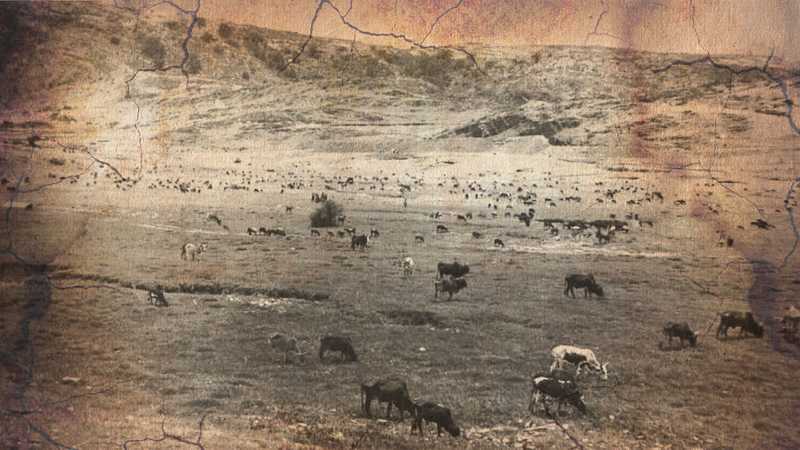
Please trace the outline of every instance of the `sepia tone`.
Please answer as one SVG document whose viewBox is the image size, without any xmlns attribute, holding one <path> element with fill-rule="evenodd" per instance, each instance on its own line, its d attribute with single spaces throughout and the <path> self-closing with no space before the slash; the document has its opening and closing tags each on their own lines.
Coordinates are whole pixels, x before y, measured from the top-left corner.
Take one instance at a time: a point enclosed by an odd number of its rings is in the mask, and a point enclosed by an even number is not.
<svg viewBox="0 0 800 450">
<path fill-rule="evenodd" d="M 800 3 L 791 1 L 571 0 L 101 0 L 0 2 L 0 449 L 206 449 L 799 448 L 800 290 L 797 215 L 800 59 Z"/>
</svg>

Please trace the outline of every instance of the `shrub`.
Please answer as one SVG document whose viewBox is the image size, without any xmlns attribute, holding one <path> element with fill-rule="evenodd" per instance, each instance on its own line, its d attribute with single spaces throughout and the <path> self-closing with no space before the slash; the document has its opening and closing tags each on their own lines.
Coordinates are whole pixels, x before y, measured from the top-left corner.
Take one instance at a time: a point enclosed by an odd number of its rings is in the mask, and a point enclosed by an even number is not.
<svg viewBox="0 0 800 450">
<path fill-rule="evenodd" d="M 162 43 L 157 37 L 151 36 L 146 36 L 138 39 L 138 44 L 141 49 L 142 54 L 147 58 L 158 68 L 163 67 L 165 63 L 166 51 Z"/>
<path fill-rule="evenodd" d="M 221 23 L 218 28 L 218 34 L 222 39 L 227 41 L 232 39 L 234 31 L 232 26 L 226 23 Z"/>
<path fill-rule="evenodd" d="M 204 32 L 201 36 L 201 41 L 207 44 L 211 43 L 211 42 L 215 41 L 215 37 L 211 33 L 207 32 Z"/>
<path fill-rule="evenodd" d="M 343 208 L 338 205 L 337 203 L 332 200 L 326 200 L 311 214 L 310 218 L 312 227 L 332 227 L 337 225 L 338 218 L 343 212 Z"/>
<path fill-rule="evenodd" d="M 114 45 L 119 45 L 121 41 L 119 37 L 115 36 L 112 36 L 110 39 L 111 44 Z"/>
<path fill-rule="evenodd" d="M 197 26 L 201 28 L 203 28 L 207 25 L 207 21 L 205 18 L 199 17 L 198 17 L 196 21 Z"/>
<path fill-rule="evenodd" d="M 190 54 L 185 66 L 185 69 L 188 74 L 195 74 L 199 73 L 202 69 L 202 65 L 198 57 L 194 54 Z"/>
</svg>

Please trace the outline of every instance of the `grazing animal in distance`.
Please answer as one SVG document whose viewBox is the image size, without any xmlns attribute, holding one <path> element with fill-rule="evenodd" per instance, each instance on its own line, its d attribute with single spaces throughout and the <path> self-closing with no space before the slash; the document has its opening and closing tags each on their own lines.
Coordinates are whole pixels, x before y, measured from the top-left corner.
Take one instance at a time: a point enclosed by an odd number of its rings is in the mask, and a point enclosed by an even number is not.
<svg viewBox="0 0 800 450">
<path fill-rule="evenodd" d="M 596 281 L 593 275 L 591 273 L 586 275 L 580 274 L 570 274 L 565 277 L 565 286 L 564 295 L 566 296 L 570 295 L 575 298 L 574 288 L 583 288 L 585 297 L 591 297 L 591 294 L 595 294 L 600 297 L 604 297 L 604 293 L 603 289 Z"/>
<path fill-rule="evenodd" d="M 464 223 L 467 223 L 467 218 L 463 215 L 457 215 L 457 220 Z"/>
<path fill-rule="evenodd" d="M 472 232 L 472 237 L 476 239 L 479 239 L 483 237 L 483 234 L 479 232 L 475 231 Z"/>
<path fill-rule="evenodd" d="M 608 375 L 607 369 L 608 363 L 601 364 L 596 357 L 592 350 L 582 348 L 569 345 L 557 345 L 551 351 L 553 362 L 550 368 L 551 371 L 557 368 L 562 368 L 566 362 L 576 366 L 576 378 L 580 375 L 582 369 L 585 368 L 601 373 L 601 379 L 606 380 Z"/>
<path fill-rule="evenodd" d="M 254 229 L 256 228 L 248 227 L 247 230 L 247 234 L 251 236 L 259 234 L 258 230 Z"/>
<path fill-rule="evenodd" d="M 366 249 L 368 242 L 368 238 L 367 236 L 362 234 L 363 235 L 356 236 L 352 236 L 351 241 L 351 249 L 354 250 L 358 247 L 362 249 Z"/>
<path fill-rule="evenodd" d="M 272 228 L 266 230 L 265 233 L 268 236 L 273 236 L 273 235 L 286 237 L 286 231 L 281 228 Z"/>
<path fill-rule="evenodd" d="M 441 278 L 445 275 L 448 275 L 454 278 L 460 278 L 464 276 L 469 273 L 470 269 L 467 264 L 461 264 L 457 262 L 450 263 L 440 262 L 437 265 L 437 279 Z"/>
<path fill-rule="evenodd" d="M 560 415 L 562 404 L 565 400 L 575 407 L 579 411 L 584 414 L 588 411 L 583 401 L 581 393 L 577 385 L 574 381 L 556 378 L 548 374 L 536 374 L 531 377 L 532 385 L 531 395 L 528 409 L 533 414 L 536 406 L 541 400 L 548 414 L 546 399 L 549 397 L 556 399 L 558 404 L 556 415 Z"/>
<path fill-rule="evenodd" d="M 750 312 L 727 311 L 720 314 L 720 323 L 717 330 L 717 337 L 727 337 L 727 330 L 730 328 L 740 328 L 739 337 L 746 333 L 747 333 L 759 338 L 763 336 L 764 330 L 763 326 L 756 321 L 752 313 Z"/>
<path fill-rule="evenodd" d="M 152 289 L 148 289 L 148 303 L 154 306 L 159 307 L 168 307 L 169 305 L 165 298 L 164 293 L 160 286 L 158 286 Z"/>
<path fill-rule="evenodd" d="M 302 353 L 299 348 L 297 340 L 281 333 L 275 333 L 269 338 L 270 346 L 275 350 L 282 352 L 284 355 L 284 365 L 288 360 L 289 354 L 291 353 L 302 357 Z"/>
<path fill-rule="evenodd" d="M 380 232 L 376 228 L 372 228 L 370 231 L 369 237 L 372 239 L 372 238 L 376 238 L 380 236 Z"/>
<path fill-rule="evenodd" d="M 415 419 L 412 425 L 411 431 L 412 435 L 415 430 L 419 430 L 420 437 L 423 435 L 423 421 L 436 423 L 437 427 L 437 436 L 441 436 L 442 429 L 446 430 L 452 437 L 457 437 L 461 434 L 460 429 L 454 422 L 450 409 L 436 403 L 425 401 L 419 401 L 415 403 Z"/>
<path fill-rule="evenodd" d="M 320 236 L 320 232 L 318 230 L 314 229 L 312 229 L 310 233 L 312 237 L 313 236 Z"/>
<path fill-rule="evenodd" d="M 411 400 L 406 383 L 402 379 L 392 377 L 390 378 L 379 380 L 371 385 L 361 384 L 361 402 L 362 410 L 367 417 L 371 417 L 371 404 L 374 399 L 381 403 L 387 403 L 386 419 L 390 419 L 391 409 L 393 405 L 400 411 L 400 420 L 402 421 L 404 417 L 404 412 L 409 412 L 412 417 L 415 417 L 416 411 L 416 407 Z"/>
<path fill-rule="evenodd" d="M 192 261 L 198 260 L 200 254 L 206 252 L 208 247 L 207 243 L 201 243 L 197 245 L 192 243 L 187 243 L 182 246 L 181 255 L 181 259 L 185 260 L 189 260 L 190 257 Z"/>
<path fill-rule="evenodd" d="M 285 210 L 287 213 L 292 212 L 293 208 L 293 206 L 288 206 L 288 204 L 285 208 Z"/>
<path fill-rule="evenodd" d="M 320 342 L 319 359 L 323 361 L 323 357 L 326 352 L 340 352 L 342 361 L 346 359 L 352 362 L 357 361 L 357 357 L 353 347 L 351 339 L 348 337 L 326 336 L 321 338 Z"/>
<path fill-rule="evenodd" d="M 354 236 L 356 233 L 356 228 L 354 227 L 346 227 L 345 229 L 344 227 L 344 231 L 350 235 L 350 236 Z"/>
<path fill-rule="evenodd" d="M 261 235 L 267 235 L 268 233 L 268 232 L 267 228 L 263 227 L 260 227 L 258 231 L 258 234 Z"/>
<path fill-rule="evenodd" d="M 800 328 L 800 311 L 796 306 L 792 305 L 786 308 L 783 316 L 781 319 L 782 328 L 783 332 L 792 334 L 796 334 L 798 332 L 798 328 Z"/>
<path fill-rule="evenodd" d="M 346 216 L 344 215 L 339 215 L 337 218 L 337 220 L 339 224 L 343 224 L 346 220 Z"/>
<path fill-rule="evenodd" d="M 408 276 L 413 275 L 415 264 L 412 258 L 410 257 L 405 257 L 401 260 L 400 264 L 403 271 L 403 275 Z"/>
<path fill-rule="evenodd" d="M 439 292 L 448 293 L 449 295 L 448 300 L 452 300 L 453 294 L 457 294 L 461 290 L 467 287 L 467 282 L 462 278 L 455 278 L 449 279 L 445 278 L 443 279 L 434 281 L 435 293 L 435 298 L 439 298 L 438 297 Z"/>
<path fill-rule="evenodd" d="M 424 237 L 421 235 L 415 235 L 415 242 L 418 243 L 424 243 Z"/>
<path fill-rule="evenodd" d="M 449 230 L 446 226 L 442 225 L 437 225 L 436 230 L 437 233 L 448 233 L 449 231 Z"/>
<path fill-rule="evenodd" d="M 694 347 L 696 345 L 698 333 L 692 331 L 687 322 L 678 323 L 668 322 L 663 329 L 664 336 L 668 338 L 668 344 L 671 346 L 672 338 L 679 338 L 681 347 L 684 347 L 684 341 L 688 341 L 690 346 Z"/>
<path fill-rule="evenodd" d="M 503 248 L 505 247 L 504 243 L 501 239 L 497 238 L 495 239 L 494 240 L 494 246 Z"/>
</svg>

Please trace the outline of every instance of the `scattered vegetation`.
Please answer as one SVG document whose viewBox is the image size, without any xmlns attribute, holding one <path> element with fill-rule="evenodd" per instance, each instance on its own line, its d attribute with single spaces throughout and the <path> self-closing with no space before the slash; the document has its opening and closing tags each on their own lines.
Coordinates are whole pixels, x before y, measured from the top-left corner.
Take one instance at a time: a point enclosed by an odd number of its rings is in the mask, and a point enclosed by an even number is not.
<svg viewBox="0 0 800 450">
<path fill-rule="evenodd" d="M 337 225 L 338 218 L 344 211 L 342 207 L 332 200 L 326 200 L 311 214 L 310 218 L 312 227 L 332 227 Z"/>
<path fill-rule="evenodd" d="M 115 45 L 119 45 L 121 42 L 121 41 L 118 36 L 112 36 L 110 39 L 111 44 L 117 46 Z"/>
<path fill-rule="evenodd" d="M 185 68 L 186 72 L 190 74 L 198 74 L 202 69 L 202 65 L 199 58 L 195 53 L 191 53 L 186 63 Z"/>
<path fill-rule="evenodd" d="M 227 23 L 221 23 L 218 27 L 218 34 L 224 41 L 229 41 L 233 39 L 234 31 L 233 27 Z"/>
<path fill-rule="evenodd" d="M 137 38 L 137 44 L 143 54 L 155 67 L 160 68 L 165 65 L 166 55 L 166 49 L 158 37 L 152 36 L 145 36 Z"/>
</svg>

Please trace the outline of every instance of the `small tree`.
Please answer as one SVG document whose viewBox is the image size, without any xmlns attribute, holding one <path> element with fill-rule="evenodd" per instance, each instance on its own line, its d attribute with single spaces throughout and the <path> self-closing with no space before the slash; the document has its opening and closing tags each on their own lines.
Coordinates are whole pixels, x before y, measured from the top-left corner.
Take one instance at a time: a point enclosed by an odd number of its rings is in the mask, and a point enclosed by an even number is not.
<svg viewBox="0 0 800 450">
<path fill-rule="evenodd" d="M 312 227 L 332 227 L 337 225 L 338 218 L 343 212 L 343 208 L 332 200 L 326 200 L 311 214 L 310 218 Z"/>
</svg>

